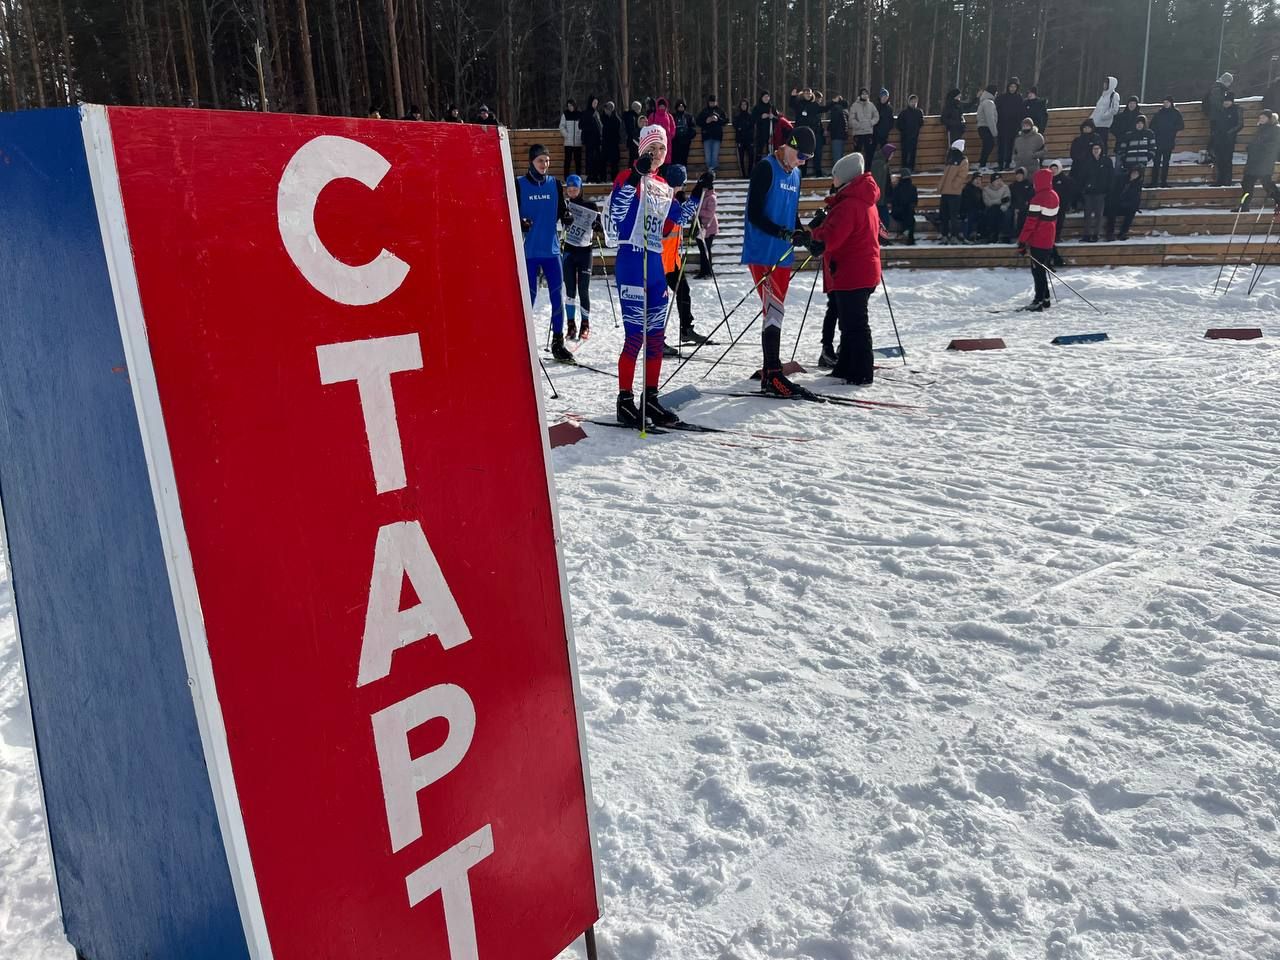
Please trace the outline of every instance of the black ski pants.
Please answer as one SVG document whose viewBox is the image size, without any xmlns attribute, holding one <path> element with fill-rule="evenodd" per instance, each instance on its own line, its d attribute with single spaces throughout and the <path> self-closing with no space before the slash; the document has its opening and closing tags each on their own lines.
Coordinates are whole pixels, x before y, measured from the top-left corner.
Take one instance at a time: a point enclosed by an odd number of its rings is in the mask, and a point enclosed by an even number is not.
<svg viewBox="0 0 1280 960">
<path fill-rule="evenodd" d="M 581 146 L 575 147 L 569 146 L 565 146 L 564 171 L 564 176 L 568 176 L 571 172 L 575 172 L 582 176 L 583 173 L 583 150 Z"/>
<path fill-rule="evenodd" d="M 691 291 L 685 274 L 678 268 L 665 275 L 668 287 L 675 295 L 681 333 L 694 327 L 694 319 L 691 307 Z"/>
<path fill-rule="evenodd" d="M 1167 187 L 1171 156 L 1173 147 L 1163 148 L 1158 147 L 1155 156 L 1152 186 Z"/>
<path fill-rule="evenodd" d="M 836 302 L 841 338 L 837 363 L 832 374 L 853 383 L 870 384 L 874 376 L 874 358 L 868 313 L 868 303 L 874 288 L 834 291 L 829 297 Z"/>
<path fill-rule="evenodd" d="M 1252 202 L 1254 198 L 1254 185 L 1259 184 L 1265 190 L 1275 204 L 1280 206 L 1280 189 L 1270 175 L 1262 175 L 1246 174 L 1242 179 L 1242 194 L 1248 194 L 1249 198 L 1246 202 L 1246 209 Z"/>
<path fill-rule="evenodd" d="M 592 271 L 592 261 L 593 251 L 591 247 L 578 247 L 566 245 L 562 257 L 564 286 L 567 304 L 580 306 L 580 321 L 586 323 L 589 319 L 591 306 L 589 289 Z"/>
<path fill-rule="evenodd" d="M 1051 302 L 1051 298 L 1046 267 L 1053 255 L 1053 249 L 1029 248 L 1035 293 L 1035 300 L 1047 304 Z"/>
<path fill-rule="evenodd" d="M 998 143 L 998 169 L 1006 170 L 1011 169 L 1014 143 L 1017 135 L 1017 130 L 1010 130 L 998 129 L 997 137 Z M 1028 171 L 1029 175 L 1034 171 Z"/>
<path fill-rule="evenodd" d="M 982 145 L 979 161 L 979 167 L 985 167 L 995 146 L 995 137 L 989 129 L 985 127 L 979 127 L 978 129 Z"/>
</svg>

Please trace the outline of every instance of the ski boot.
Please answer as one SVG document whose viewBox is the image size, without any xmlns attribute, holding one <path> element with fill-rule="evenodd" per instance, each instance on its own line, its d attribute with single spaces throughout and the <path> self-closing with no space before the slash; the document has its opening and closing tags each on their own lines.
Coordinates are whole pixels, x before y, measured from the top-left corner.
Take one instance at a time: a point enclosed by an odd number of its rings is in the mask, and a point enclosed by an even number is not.
<svg viewBox="0 0 1280 960">
<path fill-rule="evenodd" d="M 781 368 L 762 371 L 761 384 L 761 392 L 765 394 L 790 399 L 796 398 L 803 399 L 814 399 L 815 395 L 805 388 L 791 381 L 783 375 Z"/>
<path fill-rule="evenodd" d="M 571 318 L 566 321 L 566 333 L 565 335 L 568 340 L 578 340 L 578 330 L 577 325 L 574 319 Z"/>
<path fill-rule="evenodd" d="M 587 341 L 590 337 L 590 327 L 588 319 L 584 318 L 581 323 L 578 333 L 578 339 L 581 341 Z"/>
<path fill-rule="evenodd" d="M 639 429 L 641 424 L 641 418 L 640 413 L 636 405 L 632 391 L 624 390 L 618 393 L 616 412 L 616 419 L 621 425 Z"/>
<path fill-rule="evenodd" d="M 708 338 L 698 333 L 692 324 L 681 325 L 679 337 L 681 343 L 687 343 L 700 344 L 706 341 Z"/>
<path fill-rule="evenodd" d="M 655 426 L 660 427 L 672 425 L 680 422 L 678 415 L 673 411 L 667 408 L 660 402 L 657 387 L 647 387 L 645 391 L 644 407 L 646 419 Z"/>
<path fill-rule="evenodd" d="M 551 350 L 551 356 L 557 361 L 567 363 L 576 363 L 573 353 L 566 349 L 564 345 L 564 338 L 562 334 L 557 333 L 552 335 Z"/>
<path fill-rule="evenodd" d="M 817 364 L 820 369 L 831 369 L 835 367 L 838 359 L 833 346 L 829 344 L 823 344 Z"/>
<path fill-rule="evenodd" d="M 678 357 L 681 355 L 679 350 L 664 341 L 663 348 L 663 357 Z"/>
</svg>

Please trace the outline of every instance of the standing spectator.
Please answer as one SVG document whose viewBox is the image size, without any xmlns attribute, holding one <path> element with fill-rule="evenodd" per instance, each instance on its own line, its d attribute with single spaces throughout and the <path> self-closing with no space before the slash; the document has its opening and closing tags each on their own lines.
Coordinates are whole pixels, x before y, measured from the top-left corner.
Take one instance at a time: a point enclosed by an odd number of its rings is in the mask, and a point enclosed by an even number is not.
<svg viewBox="0 0 1280 960">
<path fill-rule="evenodd" d="M 1146 167 L 1153 161 L 1156 151 L 1156 143 L 1154 135 L 1147 128 L 1145 115 L 1137 114 L 1134 129 L 1125 140 L 1122 149 L 1117 148 L 1117 163 L 1125 170 L 1136 166 L 1139 171 L 1140 179 L 1144 176 Z"/>
<path fill-rule="evenodd" d="M 824 291 L 836 302 L 841 334 L 839 353 L 832 375 L 853 384 L 870 385 L 874 377 L 874 356 L 868 318 L 868 301 L 881 280 L 879 229 L 875 208 L 881 197 L 872 177 L 863 172 L 862 157 L 854 153 L 833 165 L 832 179 L 835 193 L 826 200 L 827 215 L 813 232 L 814 251 L 823 254 Z"/>
<path fill-rule="evenodd" d="M 848 135 L 849 122 L 848 103 L 842 95 L 836 95 L 827 106 L 828 122 L 828 131 L 832 148 L 832 163 L 838 162 L 845 154 L 845 148 Z"/>
<path fill-rule="evenodd" d="M 1128 168 L 1124 175 L 1113 178 L 1106 205 L 1106 240 L 1111 243 L 1117 239 L 1121 241 L 1129 240 L 1129 232 L 1141 202 L 1141 172 L 1136 166 Z M 1121 227 L 1117 238 L 1115 224 L 1118 217 L 1121 221 Z"/>
<path fill-rule="evenodd" d="M 982 145 L 979 161 L 979 167 L 985 167 L 995 146 L 998 128 L 998 118 L 995 103 L 995 86 L 989 86 L 980 92 L 976 114 L 976 122 Z"/>
<path fill-rule="evenodd" d="M 752 114 L 755 120 L 755 134 L 753 142 L 755 152 L 754 156 L 758 159 L 766 156 L 773 147 L 775 129 L 779 116 L 771 100 L 771 94 L 767 90 L 761 94 L 758 102 L 754 108 Z"/>
<path fill-rule="evenodd" d="M 998 171 L 992 171 L 982 189 L 983 213 L 981 236 L 984 241 L 990 243 L 1001 242 L 1006 243 L 1010 240 L 1012 219 L 1011 210 L 1011 193 L 1008 185 L 1004 183 Z"/>
<path fill-rule="evenodd" d="M 473 122 L 478 125 L 497 125 L 498 121 L 486 105 L 481 105 Z"/>
<path fill-rule="evenodd" d="M 654 109 L 648 118 L 649 124 L 662 127 L 667 136 L 669 143 L 673 143 L 676 135 L 676 127 L 674 119 L 668 109 L 668 102 L 666 98 L 658 98 Z M 671 162 L 679 162 L 674 160 Z"/>
<path fill-rule="evenodd" d="M 1202 113 L 1209 118 L 1211 131 L 1214 120 L 1221 112 L 1223 103 L 1228 94 L 1232 93 L 1231 87 L 1234 81 L 1233 75 L 1229 72 L 1224 72 L 1210 88 L 1202 102 Z M 1214 162 L 1212 131 L 1206 149 L 1206 162 L 1210 163 Z"/>
<path fill-rule="evenodd" d="M 894 186 L 891 201 L 892 218 L 899 224 L 899 236 L 906 245 L 915 245 L 915 211 L 918 201 L 918 191 L 912 180 L 912 170 L 904 166 L 900 171 L 898 183 Z"/>
<path fill-rule="evenodd" d="M 461 117 L 459 108 L 455 105 L 450 104 L 446 109 L 443 122 L 456 123 L 462 123 L 463 121 Z"/>
<path fill-rule="evenodd" d="M 707 338 L 696 331 L 687 272 L 683 265 L 684 252 L 684 233 L 679 224 L 668 219 L 663 225 L 662 263 L 668 289 L 674 295 L 679 322 L 679 342 L 699 344 Z M 675 203 L 683 205 L 686 198 L 683 188 L 687 180 L 687 171 L 683 165 L 672 163 L 663 168 L 668 185 L 676 189 Z M 700 193 L 704 196 L 710 178 L 715 176 L 709 172 L 705 172 L 697 183 L 702 186 Z M 666 345 L 664 340 L 664 356 L 674 356 L 679 354 L 679 350 Z M 701 206 L 701 196 L 695 204 L 695 209 Z"/>
<path fill-rule="evenodd" d="M 1092 243 L 1099 242 L 1103 214 L 1113 178 L 1111 164 L 1103 154 L 1101 144 L 1097 141 L 1091 145 L 1090 157 L 1072 165 L 1072 178 L 1083 198 L 1084 218 L 1082 242 Z"/>
<path fill-rule="evenodd" d="M 947 94 L 941 112 L 939 120 L 946 130 L 949 142 L 953 143 L 964 138 L 965 122 L 963 116 L 963 109 L 960 99 L 961 89 L 952 87 Z"/>
<path fill-rule="evenodd" d="M 750 104 L 746 98 L 742 98 L 739 103 L 738 109 L 733 121 L 738 161 L 741 176 L 745 178 L 749 176 L 754 159 L 753 145 L 756 122 L 750 110 Z"/>
<path fill-rule="evenodd" d="M 622 136 L 622 122 L 616 111 L 616 106 L 612 100 L 604 103 L 602 118 L 602 164 L 605 182 L 611 183 L 618 176 Z"/>
<path fill-rule="evenodd" d="M 998 165 L 1000 169 L 1011 169 L 1011 164 L 1016 165 L 1013 160 L 1014 140 L 1018 135 L 1021 122 L 1026 114 L 1024 100 L 1020 92 L 1020 83 L 1018 77 L 1011 77 L 1007 83 L 1005 91 L 997 96 L 995 103 L 998 119 L 997 137 L 998 141 Z"/>
<path fill-rule="evenodd" d="M 1096 103 L 1091 118 L 1102 147 L 1103 157 L 1107 156 L 1107 144 L 1113 120 L 1120 108 L 1119 96 L 1117 91 L 1118 81 L 1114 76 L 1107 76 L 1103 92 Z"/>
<path fill-rule="evenodd" d="M 1037 87 L 1033 86 L 1029 89 L 1024 105 L 1024 115 L 1031 118 L 1041 133 L 1046 133 L 1049 120 L 1047 102 L 1039 98 Z"/>
<path fill-rule="evenodd" d="M 564 167 L 564 176 L 569 175 L 571 168 L 579 175 L 583 174 L 582 142 L 580 122 L 580 115 L 574 99 L 568 99 L 559 124 L 559 131 L 563 139 L 565 152 Z"/>
<path fill-rule="evenodd" d="M 1134 130 L 1139 112 L 1139 103 L 1137 97 L 1129 97 L 1124 108 L 1113 119 L 1111 127 L 1111 134 L 1115 143 L 1114 152 L 1117 159 L 1117 169 L 1123 171 L 1124 166 L 1120 158 L 1125 143 Z"/>
<path fill-rule="evenodd" d="M 1101 140 L 1091 119 L 1086 119 L 1079 125 L 1080 133 L 1073 140 L 1070 146 L 1071 168 L 1071 175 L 1076 181 L 1074 193 L 1078 199 L 1083 197 L 1082 181 L 1077 176 L 1077 170 L 1081 171 L 1081 177 L 1092 155 L 1091 149 L 1094 144 L 1101 146 Z"/>
<path fill-rule="evenodd" d="M 1224 96 L 1221 111 L 1211 120 L 1210 131 L 1210 139 L 1215 165 L 1215 186 L 1230 186 L 1233 182 L 1233 162 L 1236 139 L 1243 126 L 1243 122 L 1240 109 L 1235 103 L 1233 95 L 1229 93 Z"/>
<path fill-rule="evenodd" d="M 960 220 L 960 202 L 963 189 L 969 173 L 969 164 L 964 153 L 966 142 L 962 139 L 956 139 L 950 146 L 938 188 L 940 196 L 940 214 L 939 225 L 943 244 L 960 242 L 961 237 Z"/>
<path fill-rule="evenodd" d="M 580 113 L 579 121 L 582 143 L 585 153 L 586 171 L 586 180 L 591 183 L 600 182 L 603 178 L 603 124 L 599 109 L 600 100 L 594 94 L 588 97 L 587 108 Z"/>
<path fill-rule="evenodd" d="M 712 94 L 707 97 L 706 107 L 698 115 L 696 122 L 702 134 L 705 168 L 714 172 L 718 166 L 722 143 L 724 128 L 728 118 L 718 104 L 717 94 Z"/>
<path fill-rule="evenodd" d="M 870 102 L 869 89 L 860 88 L 858 100 L 854 102 L 849 111 L 851 131 L 854 138 L 855 149 L 864 155 L 864 169 L 870 167 L 874 150 L 874 129 L 880 117 L 879 109 Z"/>
<path fill-rule="evenodd" d="M 895 124 L 896 117 L 891 103 L 889 90 L 881 87 L 877 104 L 878 118 L 873 131 L 874 143 L 877 148 L 884 146 L 888 141 Z"/>
<path fill-rule="evenodd" d="M 881 217 L 881 222 L 887 229 L 888 221 L 888 206 L 891 188 L 890 163 L 896 148 L 893 144 L 882 144 L 875 152 L 870 172 L 878 187 L 880 199 L 877 208 Z"/>
<path fill-rule="evenodd" d="M 816 176 L 823 176 L 821 157 L 823 142 L 821 119 L 826 107 L 818 103 L 814 91 L 807 88 L 803 91 L 793 89 L 791 93 L 791 102 L 796 125 L 807 127 L 814 132 L 815 151 L 802 173 L 809 175 L 810 164 L 816 169 Z"/>
<path fill-rule="evenodd" d="M 700 255 L 700 268 L 696 278 L 703 279 L 710 278 L 714 272 L 712 256 L 713 241 L 718 234 L 717 197 L 714 187 L 709 187 L 703 192 L 701 205 L 698 212 L 699 229 L 694 233 Z"/>
<path fill-rule="evenodd" d="M 367 119 L 375 119 L 379 120 L 382 119 L 382 115 L 381 111 L 377 105 L 370 105 L 366 115 Z"/>
<path fill-rule="evenodd" d="M 1257 122 L 1257 132 L 1247 148 L 1247 156 L 1242 179 L 1243 194 L 1242 211 L 1249 208 L 1255 183 L 1260 183 L 1280 211 L 1280 190 L 1274 182 L 1275 165 L 1280 159 L 1280 128 L 1273 110 L 1265 109 L 1260 112 Z"/>
<path fill-rule="evenodd" d="M 915 168 L 919 135 L 924 123 L 924 115 L 918 105 L 918 95 L 913 94 L 908 97 L 907 106 L 899 113 L 896 124 L 900 134 L 902 155 L 901 159 L 904 166 L 911 169 Z"/>
<path fill-rule="evenodd" d="M 414 104 L 409 107 L 403 120 L 410 121 L 422 121 L 422 115 L 421 110 L 418 105 Z"/>
<path fill-rule="evenodd" d="M 685 101 L 677 99 L 672 119 L 674 126 L 673 155 L 673 162 L 687 167 L 691 147 L 698 131 L 692 115 L 687 112 Z"/>
<path fill-rule="evenodd" d="M 1018 251 L 1020 256 L 1030 253 L 1036 298 L 1026 309 L 1030 311 L 1041 311 L 1052 307 L 1046 267 L 1056 242 L 1056 221 L 1060 200 L 1052 188 L 1052 174 L 1048 169 L 1035 171 L 1034 179 L 1035 193 L 1032 199 L 1027 218 L 1019 235 Z"/>
<path fill-rule="evenodd" d="M 1013 165 L 1025 167 L 1028 171 L 1035 171 L 1039 169 L 1045 153 L 1045 141 L 1043 135 L 1038 131 L 1030 118 L 1022 118 L 1020 122 L 1020 129 L 1013 143 L 1012 154 Z"/>
<path fill-rule="evenodd" d="M 638 158 L 639 154 L 639 139 L 640 131 L 644 125 L 645 116 L 641 103 L 637 100 L 633 100 L 628 111 L 623 114 L 623 124 L 627 145 L 629 161 L 629 166 L 633 166 Z"/>
<path fill-rule="evenodd" d="M 981 239 L 981 229 L 984 210 L 983 193 L 983 172 L 973 171 L 961 192 L 960 204 L 963 223 L 963 241 L 970 243 L 978 243 Z"/>
<path fill-rule="evenodd" d="M 1155 139 L 1156 149 L 1154 170 L 1151 186 L 1167 188 L 1171 156 L 1175 148 L 1178 133 L 1184 129 L 1185 125 L 1183 115 L 1176 107 L 1171 97 L 1165 97 L 1161 108 L 1152 119 L 1150 127 Z"/>
<path fill-rule="evenodd" d="M 1033 185 L 1027 176 L 1027 170 L 1023 167 L 1017 167 L 1014 174 L 1014 180 L 1010 187 L 1012 223 L 1011 234 L 1016 235 L 1021 233 L 1034 191 Z"/>
<path fill-rule="evenodd" d="M 1060 203 L 1056 227 L 1056 239 L 1061 240 L 1065 235 L 1065 222 L 1068 211 L 1072 208 L 1076 197 L 1076 188 L 1075 183 L 1069 175 L 1063 171 L 1061 163 L 1056 160 L 1049 164 L 1049 169 L 1053 176 L 1052 185 L 1055 192 L 1059 195 Z M 1053 260 L 1056 266 L 1065 265 L 1055 246 Z"/>
</svg>

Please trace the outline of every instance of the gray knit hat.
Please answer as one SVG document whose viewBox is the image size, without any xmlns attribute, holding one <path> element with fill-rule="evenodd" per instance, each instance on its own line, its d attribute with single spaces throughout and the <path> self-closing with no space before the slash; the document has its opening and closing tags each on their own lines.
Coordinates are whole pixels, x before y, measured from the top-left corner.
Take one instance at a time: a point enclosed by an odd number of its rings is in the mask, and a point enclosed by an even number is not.
<svg viewBox="0 0 1280 960">
<path fill-rule="evenodd" d="M 842 157 L 832 166 L 832 173 L 833 181 L 839 186 L 843 186 L 864 173 L 864 156 L 858 152 L 853 152 Z"/>
</svg>

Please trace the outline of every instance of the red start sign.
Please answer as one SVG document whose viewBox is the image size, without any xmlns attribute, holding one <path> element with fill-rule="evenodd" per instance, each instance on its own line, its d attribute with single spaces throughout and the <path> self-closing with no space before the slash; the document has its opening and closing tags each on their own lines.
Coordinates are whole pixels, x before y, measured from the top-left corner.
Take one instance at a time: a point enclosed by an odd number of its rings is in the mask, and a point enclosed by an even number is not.
<svg viewBox="0 0 1280 960">
<path fill-rule="evenodd" d="M 254 957 L 548 960 L 599 917 L 581 724 L 546 442 L 512 198 L 512 176 L 504 133 L 477 126 L 123 109 L 111 111 L 111 129 L 140 299 L 199 602 L 216 695 L 238 810 L 249 867 L 237 879 Z"/>
</svg>

